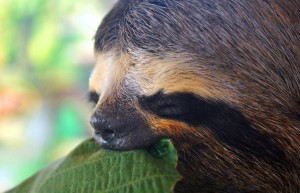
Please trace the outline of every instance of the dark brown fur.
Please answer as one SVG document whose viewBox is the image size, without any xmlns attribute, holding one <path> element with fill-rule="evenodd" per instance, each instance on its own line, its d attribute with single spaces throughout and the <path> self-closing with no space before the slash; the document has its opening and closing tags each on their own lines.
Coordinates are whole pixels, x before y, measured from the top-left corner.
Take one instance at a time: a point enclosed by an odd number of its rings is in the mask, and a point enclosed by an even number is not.
<svg viewBox="0 0 300 193">
<path fill-rule="evenodd" d="M 109 93 L 114 98 L 111 103 L 125 104 L 133 107 L 142 115 L 149 126 L 158 136 L 171 136 L 179 154 L 178 169 L 184 178 L 175 186 L 175 193 L 300 193 L 300 0 L 294 0 L 169 0 L 120 0 L 104 19 L 95 36 L 95 48 L 98 53 L 114 52 L 117 58 L 128 58 L 123 63 L 125 71 L 118 87 Z M 199 106 L 195 114 L 201 116 L 193 120 L 169 117 L 159 113 L 156 107 L 151 108 L 154 98 L 144 106 L 143 98 L 157 95 L 162 90 L 164 91 L 159 101 L 164 97 L 171 97 L 172 93 L 185 93 L 177 96 L 184 96 L 195 101 L 191 106 Z M 106 96 L 98 104 L 96 110 L 106 106 L 108 100 Z M 205 115 L 198 113 L 204 105 L 211 114 Z M 166 73 L 159 75 L 160 67 L 168 69 Z M 171 71 L 174 75 L 165 75 Z M 129 86 L 132 82 L 136 86 Z M 190 103 L 184 103 L 187 107 Z"/>
</svg>

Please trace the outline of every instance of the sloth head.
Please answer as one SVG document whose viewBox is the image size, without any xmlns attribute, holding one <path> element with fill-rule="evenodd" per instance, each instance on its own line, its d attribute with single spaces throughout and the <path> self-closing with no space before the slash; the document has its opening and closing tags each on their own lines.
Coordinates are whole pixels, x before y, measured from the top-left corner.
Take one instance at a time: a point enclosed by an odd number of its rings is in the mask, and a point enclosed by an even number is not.
<svg viewBox="0 0 300 193">
<path fill-rule="evenodd" d="M 162 137 L 168 137 L 183 144 L 187 141 L 192 145 L 202 143 L 215 148 L 224 148 L 248 156 L 260 157 L 269 156 L 283 156 L 280 142 L 269 137 L 268 133 L 272 133 L 272 137 L 276 138 L 284 121 L 286 127 L 293 128 L 295 122 L 299 123 L 299 76 L 295 76 L 295 71 L 299 71 L 299 41 L 293 46 L 288 43 L 294 38 L 299 26 L 292 27 L 292 23 L 299 22 L 299 17 L 294 17 L 297 12 L 297 4 L 285 10 L 287 4 L 277 5 L 275 1 L 242 1 L 206 1 L 192 0 L 188 1 L 170 0 L 122 0 L 117 3 L 104 19 L 99 27 L 95 36 L 95 50 L 97 62 L 90 78 L 90 98 L 96 105 L 90 122 L 95 130 L 95 138 L 105 148 L 121 150 L 128 150 L 150 146 Z M 267 154 L 256 149 L 268 148 Z M 279 12 L 272 11 L 276 5 Z"/>
</svg>

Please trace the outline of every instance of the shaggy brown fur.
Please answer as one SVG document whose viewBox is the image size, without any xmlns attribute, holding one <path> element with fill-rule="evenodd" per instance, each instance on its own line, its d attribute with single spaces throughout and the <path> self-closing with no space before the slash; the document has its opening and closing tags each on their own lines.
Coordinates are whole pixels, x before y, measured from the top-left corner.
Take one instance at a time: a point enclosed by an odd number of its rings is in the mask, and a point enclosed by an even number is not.
<svg viewBox="0 0 300 193">
<path fill-rule="evenodd" d="M 135 0 L 120 0 L 104 19 L 95 36 L 95 48 L 98 61 L 90 80 L 90 89 L 101 97 L 95 101 L 97 105 L 91 122 L 96 131 L 96 138 L 105 148 L 126 150 L 134 149 L 153 144 L 159 137 L 171 137 L 179 155 L 178 168 L 183 177 L 173 190 L 178 193 L 300 193 L 300 0 Z M 100 131 L 104 124 L 108 128 L 104 131 Z"/>
</svg>

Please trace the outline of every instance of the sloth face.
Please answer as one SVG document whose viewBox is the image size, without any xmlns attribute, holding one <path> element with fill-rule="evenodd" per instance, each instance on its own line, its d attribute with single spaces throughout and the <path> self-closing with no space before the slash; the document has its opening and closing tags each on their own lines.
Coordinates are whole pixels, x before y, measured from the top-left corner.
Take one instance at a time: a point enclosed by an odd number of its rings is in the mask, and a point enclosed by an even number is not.
<svg viewBox="0 0 300 193">
<path fill-rule="evenodd" d="M 126 55 L 118 55 L 111 52 L 109 53 L 98 53 L 96 65 L 90 79 L 90 100 L 95 103 L 95 109 L 90 121 L 91 124 L 95 130 L 95 138 L 105 148 L 120 150 L 128 150 L 145 147 L 152 145 L 161 137 L 173 137 L 183 131 L 189 127 L 185 123 L 194 123 L 196 114 L 204 112 L 195 112 L 195 106 L 199 100 L 191 91 L 203 90 L 203 96 L 211 94 L 208 92 L 204 93 L 205 86 L 198 88 L 195 83 L 199 84 L 203 81 L 195 75 L 187 73 L 193 69 L 193 65 L 186 65 L 178 58 L 174 57 L 167 61 L 151 58 L 151 60 L 136 62 Z"/>
<path fill-rule="evenodd" d="M 199 117 L 207 117 L 212 116 L 214 109 L 208 109 L 209 104 L 205 106 L 206 99 L 219 96 L 224 97 L 227 92 L 220 92 L 217 86 L 208 79 L 205 78 L 205 74 L 210 70 L 200 66 L 188 57 L 182 54 L 166 53 L 164 58 L 146 54 L 136 53 L 129 54 L 116 51 L 97 51 L 97 63 L 91 76 L 90 81 L 91 100 L 95 103 L 95 108 L 93 116 L 91 118 L 91 124 L 95 130 L 95 137 L 100 144 L 104 147 L 112 149 L 126 150 L 144 147 L 151 145 L 157 141 L 160 137 L 183 137 L 182 135 L 194 134 L 196 130 L 189 125 L 198 125 Z M 133 54 L 138 54 L 135 59 Z M 202 93 L 198 96 L 196 93 Z M 200 111 L 198 108 L 202 105 Z"/>
</svg>

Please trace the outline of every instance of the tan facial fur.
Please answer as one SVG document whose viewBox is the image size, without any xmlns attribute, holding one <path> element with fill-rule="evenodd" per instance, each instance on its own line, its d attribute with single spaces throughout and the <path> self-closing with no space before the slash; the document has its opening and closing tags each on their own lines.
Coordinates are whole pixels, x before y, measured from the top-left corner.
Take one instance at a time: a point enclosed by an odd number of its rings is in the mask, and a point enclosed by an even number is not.
<svg viewBox="0 0 300 193">
<path fill-rule="evenodd" d="M 96 53 L 96 60 L 97 62 L 91 75 L 89 83 L 89 87 L 90 91 L 96 91 L 100 96 L 99 102 L 109 100 L 107 101 L 113 100 L 114 97 L 117 97 L 118 93 L 120 90 L 120 86 L 125 76 L 130 61 L 128 59 L 125 55 L 117 56 L 110 52 L 108 53 Z"/>
</svg>

